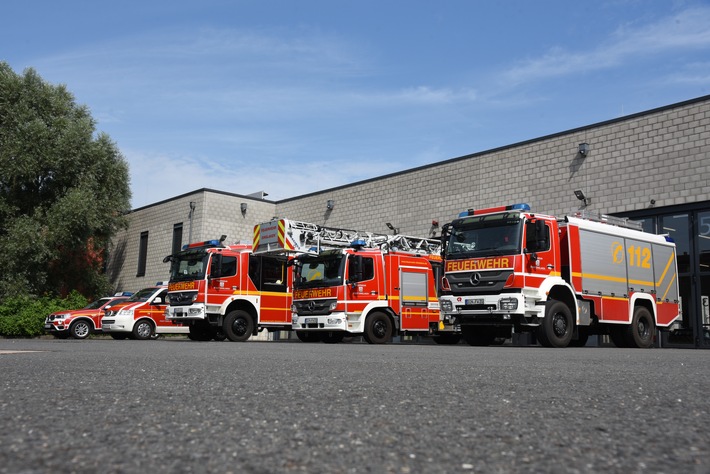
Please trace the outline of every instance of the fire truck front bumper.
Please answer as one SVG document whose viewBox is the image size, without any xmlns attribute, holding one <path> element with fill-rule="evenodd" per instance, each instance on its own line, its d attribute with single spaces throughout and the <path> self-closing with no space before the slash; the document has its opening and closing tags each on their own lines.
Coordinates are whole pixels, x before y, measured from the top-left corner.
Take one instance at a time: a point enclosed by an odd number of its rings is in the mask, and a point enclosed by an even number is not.
<svg viewBox="0 0 710 474">
<path fill-rule="evenodd" d="M 207 319 L 206 305 L 199 303 L 201 304 L 194 304 L 187 306 L 168 306 L 165 312 L 166 318 L 176 324 L 179 324 L 183 321 L 187 322 L 191 320 L 202 320 Z"/>
<path fill-rule="evenodd" d="M 486 324 L 490 323 L 505 324 L 537 324 L 537 317 L 540 310 L 535 308 L 534 301 L 519 293 L 509 293 L 498 295 L 452 296 L 440 297 L 440 305 L 442 320 L 447 323 L 454 324 Z"/>
<path fill-rule="evenodd" d="M 345 331 L 350 332 L 348 321 L 348 315 L 343 312 L 337 312 L 327 315 L 300 316 L 294 312 L 292 315 L 292 330 L 313 330 L 336 331 Z"/>
</svg>

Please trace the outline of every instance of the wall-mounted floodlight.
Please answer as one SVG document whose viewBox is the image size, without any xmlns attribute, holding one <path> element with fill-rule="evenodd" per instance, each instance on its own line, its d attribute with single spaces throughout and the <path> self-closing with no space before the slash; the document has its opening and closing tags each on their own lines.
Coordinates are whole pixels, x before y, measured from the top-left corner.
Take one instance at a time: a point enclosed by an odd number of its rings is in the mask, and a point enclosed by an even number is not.
<svg viewBox="0 0 710 474">
<path fill-rule="evenodd" d="M 328 211 L 332 211 L 334 209 L 335 201 L 333 200 L 328 200 L 326 204 L 326 206 Z"/>
<path fill-rule="evenodd" d="M 242 215 L 245 215 L 247 211 L 248 206 L 247 203 L 244 202 L 240 204 L 240 208 Z"/>
<path fill-rule="evenodd" d="M 590 151 L 590 147 L 588 143 L 584 142 L 578 145 L 578 151 L 581 156 L 586 157 Z"/>
<path fill-rule="evenodd" d="M 574 193 L 577 199 L 583 202 L 584 206 L 588 206 L 591 202 L 591 198 L 588 198 L 583 191 L 583 190 L 579 189 L 574 191 Z"/>
<path fill-rule="evenodd" d="M 386 225 L 388 228 L 389 229 L 396 235 L 399 233 L 399 229 L 393 226 L 391 223 L 387 222 Z"/>
</svg>

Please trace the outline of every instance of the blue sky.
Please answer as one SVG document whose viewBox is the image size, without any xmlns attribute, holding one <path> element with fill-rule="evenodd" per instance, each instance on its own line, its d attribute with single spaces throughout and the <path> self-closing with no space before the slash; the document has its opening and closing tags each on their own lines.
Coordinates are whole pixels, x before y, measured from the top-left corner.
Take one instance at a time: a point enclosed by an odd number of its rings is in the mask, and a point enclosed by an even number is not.
<svg viewBox="0 0 710 474">
<path fill-rule="evenodd" d="M 0 58 L 19 73 L 31 66 L 48 82 L 65 84 L 79 103 L 89 107 L 99 130 L 110 134 L 130 166 L 134 208 L 204 187 L 242 194 L 266 191 L 269 199 L 278 200 L 486 150 L 710 94 L 710 2 L 673 0 L 481 1 L 470 0 L 246 1 L 125 1 L 121 2 L 8 0 L 0 18 Z"/>
</svg>

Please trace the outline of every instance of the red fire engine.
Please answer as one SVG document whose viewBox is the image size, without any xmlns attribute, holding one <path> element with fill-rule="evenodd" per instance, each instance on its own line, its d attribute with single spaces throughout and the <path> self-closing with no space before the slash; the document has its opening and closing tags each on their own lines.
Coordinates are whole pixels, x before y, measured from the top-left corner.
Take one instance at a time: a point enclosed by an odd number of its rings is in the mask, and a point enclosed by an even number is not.
<svg viewBox="0 0 710 474">
<path fill-rule="evenodd" d="M 346 336 L 361 334 L 367 342 L 375 344 L 388 342 L 394 335 L 412 333 L 432 334 L 438 343 L 457 343 L 460 337 L 451 325 L 440 324 L 439 309 L 436 290 L 436 281 L 441 272 L 440 241 L 399 235 L 392 236 L 325 227 L 286 219 L 282 219 L 255 226 L 254 235 L 254 254 L 294 254 L 293 312 L 292 327 L 301 341 L 339 342 Z"/>
<path fill-rule="evenodd" d="M 443 228 L 444 266 L 440 301 L 444 322 L 461 325 L 463 338 L 471 345 L 488 345 L 498 338 L 511 337 L 511 332 L 534 332 L 542 345 L 548 347 L 583 346 L 590 334 L 608 334 L 616 346 L 623 347 L 651 347 L 657 327 L 669 327 L 679 317 L 679 299 L 675 244 L 664 236 L 643 232 L 628 220 L 601 215 L 580 215 L 558 218 L 532 212 L 526 203 L 509 206 L 467 211 Z"/>
<path fill-rule="evenodd" d="M 194 340 L 227 339 L 233 341 L 244 341 L 264 329 L 271 331 L 291 329 L 291 294 L 292 268 L 287 266 L 287 258 L 283 256 L 254 255 L 249 244 L 223 245 L 223 239 L 188 244 L 179 252 L 165 258 L 171 265 L 168 293 L 169 305 L 166 311 L 166 317 L 174 323 L 189 326 L 189 337 Z"/>
</svg>

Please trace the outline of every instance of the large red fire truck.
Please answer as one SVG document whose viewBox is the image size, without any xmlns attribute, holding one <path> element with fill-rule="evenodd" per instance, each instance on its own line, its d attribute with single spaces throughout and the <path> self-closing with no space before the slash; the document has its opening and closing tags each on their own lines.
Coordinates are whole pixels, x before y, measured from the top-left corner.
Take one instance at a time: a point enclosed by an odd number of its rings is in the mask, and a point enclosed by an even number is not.
<svg viewBox="0 0 710 474">
<path fill-rule="evenodd" d="M 590 334 L 608 334 L 616 346 L 623 347 L 648 347 L 653 346 L 656 328 L 669 326 L 679 317 L 679 298 L 675 244 L 667 237 L 643 232 L 629 220 L 602 215 L 578 215 L 559 218 L 532 212 L 527 204 L 465 211 L 456 219 L 443 227 L 444 265 L 440 303 L 445 322 L 461 325 L 463 338 L 471 345 L 488 345 L 498 338 L 510 338 L 512 332 L 534 332 L 539 342 L 548 347 L 583 346 Z"/>
<path fill-rule="evenodd" d="M 416 333 L 433 336 L 438 343 L 457 343 L 460 337 L 453 326 L 441 323 L 435 282 L 441 274 L 440 240 L 405 236 L 376 234 L 321 226 L 284 219 L 280 219 L 255 226 L 253 247 L 255 254 L 294 254 L 292 326 L 301 341 L 340 342 L 345 336 L 362 335 L 367 342 L 374 344 L 385 343 L 398 334 Z"/>
<path fill-rule="evenodd" d="M 223 239 L 186 244 L 181 251 L 165 258 L 171 265 L 168 293 L 169 306 L 166 311 L 167 318 L 174 323 L 189 326 L 189 337 L 194 340 L 227 339 L 233 341 L 244 341 L 264 328 L 270 331 L 291 330 L 291 295 L 292 267 L 287 266 L 287 257 L 276 255 L 256 255 L 251 252 L 251 245 L 246 244 L 224 245 Z"/>
</svg>

